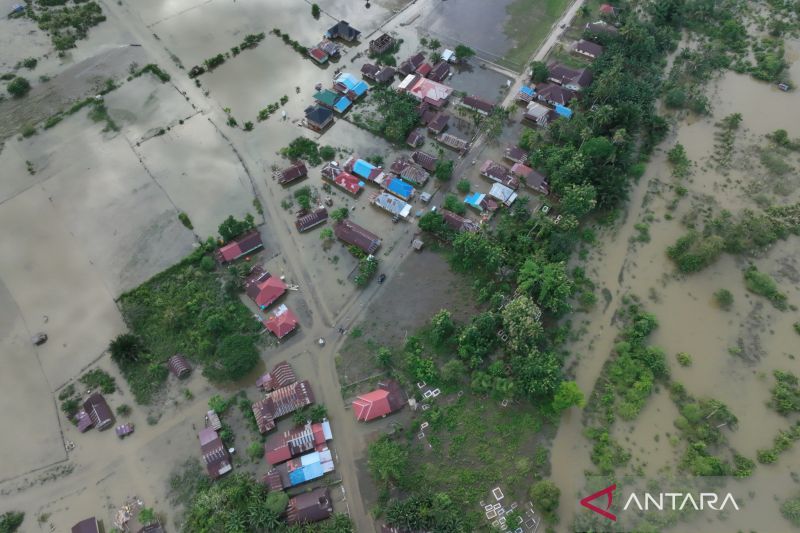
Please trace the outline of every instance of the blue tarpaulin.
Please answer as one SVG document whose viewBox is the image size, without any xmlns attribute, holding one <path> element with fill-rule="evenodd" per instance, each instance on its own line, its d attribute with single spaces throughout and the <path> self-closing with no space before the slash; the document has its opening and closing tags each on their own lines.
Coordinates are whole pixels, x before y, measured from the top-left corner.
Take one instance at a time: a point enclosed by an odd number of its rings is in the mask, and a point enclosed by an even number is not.
<svg viewBox="0 0 800 533">
<path fill-rule="evenodd" d="M 365 179 L 369 179 L 371 173 L 376 167 L 362 159 L 357 159 L 353 166 L 353 173 Z"/>
<path fill-rule="evenodd" d="M 387 190 L 398 196 L 403 199 L 407 199 L 410 198 L 414 191 L 414 189 L 410 184 L 406 183 L 399 179 L 392 179 L 387 188 Z"/>
<path fill-rule="evenodd" d="M 570 119 L 573 113 L 570 109 L 562 105 L 558 104 L 556 104 L 555 109 L 556 113 L 562 116 Z"/>
<path fill-rule="evenodd" d="M 342 96 L 335 103 L 333 107 L 337 112 L 342 113 L 347 110 L 350 106 L 352 102 L 346 97 Z"/>
<path fill-rule="evenodd" d="M 519 91 L 519 92 L 528 96 L 534 96 L 536 90 L 528 86 L 522 86 Z"/>
</svg>

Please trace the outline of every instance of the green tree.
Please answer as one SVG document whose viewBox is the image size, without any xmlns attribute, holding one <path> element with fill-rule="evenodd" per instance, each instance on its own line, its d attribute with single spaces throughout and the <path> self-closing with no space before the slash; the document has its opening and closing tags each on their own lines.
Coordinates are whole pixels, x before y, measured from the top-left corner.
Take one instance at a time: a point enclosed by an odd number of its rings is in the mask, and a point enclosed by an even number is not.
<svg viewBox="0 0 800 533">
<path fill-rule="evenodd" d="M 431 329 L 430 331 L 431 339 L 435 345 L 440 346 L 450 339 L 455 330 L 455 328 L 450 311 L 442 309 L 433 316 L 430 321 Z"/>
<path fill-rule="evenodd" d="M 329 242 L 333 240 L 334 238 L 334 233 L 332 229 L 330 228 L 324 228 L 320 233 L 319 238 L 324 241 Z"/>
<path fill-rule="evenodd" d="M 549 70 L 545 62 L 539 61 L 534 61 L 531 65 L 531 73 L 532 71 L 531 80 L 535 83 L 542 83 L 548 80 L 549 74 Z"/>
<path fill-rule="evenodd" d="M 339 222 L 349 217 L 349 209 L 345 207 L 341 207 L 331 212 L 330 216 L 334 221 Z"/>
<path fill-rule="evenodd" d="M 245 376 L 253 369 L 260 359 L 252 337 L 241 335 L 233 335 L 223 339 L 219 344 L 216 351 L 217 359 L 204 367 L 203 374 L 208 378 L 215 381 L 229 380 L 227 381 L 235 381 Z"/>
<path fill-rule="evenodd" d="M 456 236 L 453 242 L 453 254 L 451 260 L 451 265 L 455 270 L 463 272 L 482 272 L 490 275 L 498 270 L 502 260 L 502 253 L 500 248 L 487 237 L 481 233 L 475 232 L 462 232 Z"/>
<path fill-rule="evenodd" d="M 153 508 L 145 507 L 140 510 L 137 520 L 140 524 L 145 525 L 145 526 L 155 522 L 156 518 L 155 512 Z"/>
<path fill-rule="evenodd" d="M 282 514 L 286 509 L 289 498 L 285 491 L 271 491 L 266 495 L 265 505 L 269 511 L 278 515 Z"/>
<path fill-rule="evenodd" d="M 780 511 L 783 517 L 784 517 L 796 527 L 800 527 L 800 497 L 796 497 L 791 499 L 786 500 L 781 504 Z"/>
<path fill-rule="evenodd" d="M 141 355 L 144 349 L 144 345 L 139 337 L 130 333 L 124 333 L 119 335 L 111 341 L 109 348 L 112 360 L 119 365 L 136 362 Z"/>
<path fill-rule="evenodd" d="M 24 520 L 25 514 L 24 512 L 8 511 L 0 515 L 0 533 L 13 533 L 20 527 Z"/>
<path fill-rule="evenodd" d="M 327 409 L 324 405 L 320 404 L 315 404 L 309 408 L 308 412 L 308 416 L 310 420 L 314 423 L 318 423 L 327 418 L 328 414 Z"/>
<path fill-rule="evenodd" d="M 574 381 L 562 381 L 554 397 L 552 405 L 554 411 L 559 413 L 574 406 L 581 408 L 585 405 L 584 395 L 578 386 Z"/>
<path fill-rule="evenodd" d="M 11 80 L 8 84 L 6 88 L 10 95 L 15 98 L 21 98 L 28 94 L 31 89 L 31 85 L 25 77 L 17 76 Z"/>
<path fill-rule="evenodd" d="M 583 184 L 579 185 L 573 184 L 569 184 L 563 190 L 560 202 L 560 206 L 564 214 L 570 214 L 577 218 L 580 218 L 592 211 L 596 206 L 597 202 L 596 197 L 596 189 L 590 184 Z"/>
<path fill-rule="evenodd" d="M 311 7 L 311 13 L 313 18 L 315 19 L 319 19 L 321 14 L 321 10 L 318 4 L 314 3 Z"/>
<path fill-rule="evenodd" d="M 531 499 L 535 504 L 536 509 L 542 513 L 546 520 L 552 523 L 557 523 L 557 510 L 559 506 L 560 490 L 551 480 L 542 480 L 531 486 L 529 493 Z"/>
<path fill-rule="evenodd" d="M 535 349 L 536 341 L 542 338 L 544 332 L 541 322 L 541 311 L 531 298 L 524 294 L 516 297 L 503 307 L 501 314 L 503 323 L 503 339 L 506 344 L 506 348 L 509 353 L 526 354 Z"/>
<path fill-rule="evenodd" d="M 434 172 L 434 176 L 441 181 L 447 181 L 451 179 L 453 171 L 454 165 L 453 160 L 440 159 L 436 164 Z"/>
<path fill-rule="evenodd" d="M 466 373 L 466 368 L 463 362 L 458 359 L 452 359 L 444 364 L 441 371 L 441 376 L 445 383 L 452 384 L 457 384 L 462 380 Z"/>
<path fill-rule="evenodd" d="M 475 369 L 491 354 L 498 345 L 500 338 L 498 334 L 500 323 L 499 319 L 493 312 L 484 312 L 474 317 L 469 325 L 462 330 L 457 339 L 459 357 L 465 361 L 468 367 Z"/>
<path fill-rule="evenodd" d="M 392 358 L 392 352 L 389 348 L 385 347 L 380 347 L 376 354 L 376 358 L 379 365 L 383 368 L 388 368 L 391 366 Z"/>
<path fill-rule="evenodd" d="M 454 51 L 457 59 L 459 62 L 467 60 L 475 55 L 474 50 L 467 46 L 462 44 L 460 44 L 455 47 Z"/>
<path fill-rule="evenodd" d="M 470 189 L 471 189 L 471 185 L 469 181 L 465 179 L 461 179 L 457 184 L 457 189 L 460 193 L 465 194 L 469 193 Z"/>
<path fill-rule="evenodd" d="M 539 305 L 558 315 L 562 314 L 570 310 L 569 300 L 573 293 L 575 287 L 566 274 L 566 266 L 564 262 L 554 263 L 544 263 L 532 258 L 525 261 L 520 269 L 517 281 L 520 289 L 533 295 Z"/>
<path fill-rule="evenodd" d="M 319 148 L 319 155 L 323 160 L 328 161 L 335 159 L 336 155 L 336 150 L 332 147 L 328 145 L 324 145 Z"/>
<path fill-rule="evenodd" d="M 243 220 L 238 220 L 231 215 L 222 222 L 218 229 L 219 234 L 225 242 L 231 241 L 243 233 L 255 227 L 254 219 L 252 215 L 248 213 Z"/>
<path fill-rule="evenodd" d="M 443 206 L 444 208 L 457 214 L 462 215 L 466 213 L 466 208 L 463 202 L 458 199 L 455 195 L 447 194 L 445 198 Z"/>
<path fill-rule="evenodd" d="M 385 435 L 368 445 L 368 467 L 374 479 L 385 484 L 398 484 L 405 476 L 408 469 L 408 452 L 399 444 L 389 439 L 389 437 Z"/>
</svg>

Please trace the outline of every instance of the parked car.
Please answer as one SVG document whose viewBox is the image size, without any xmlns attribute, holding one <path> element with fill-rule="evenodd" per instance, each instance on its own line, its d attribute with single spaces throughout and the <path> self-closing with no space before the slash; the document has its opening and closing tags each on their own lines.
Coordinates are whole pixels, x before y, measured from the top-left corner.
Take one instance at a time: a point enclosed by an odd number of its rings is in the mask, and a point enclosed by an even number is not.
<svg viewBox="0 0 800 533">
<path fill-rule="evenodd" d="M 31 339 L 33 344 L 37 346 L 43 345 L 48 339 L 48 338 L 47 334 L 40 332 L 35 335 Z"/>
</svg>

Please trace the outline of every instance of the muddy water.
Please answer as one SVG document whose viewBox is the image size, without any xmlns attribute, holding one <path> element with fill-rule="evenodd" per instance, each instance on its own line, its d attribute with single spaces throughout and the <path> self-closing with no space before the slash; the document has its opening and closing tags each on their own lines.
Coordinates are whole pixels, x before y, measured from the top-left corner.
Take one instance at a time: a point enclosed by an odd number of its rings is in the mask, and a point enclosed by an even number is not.
<svg viewBox="0 0 800 533">
<path fill-rule="evenodd" d="M 765 255 L 745 258 L 725 255 L 705 271 L 688 277 L 678 276 L 664 252 L 685 230 L 680 217 L 710 206 L 715 214 L 725 207 L 735 212 L 757 207 L 745 189 L 755 181 L 771 179 L 753 157 L 753 146 L 765 146 L 763 135 L 782 127 L 795 137 L 799 135 L 797 115 L 786 111 L 796 107 L 799 97 L 729 72 L 709 88 L 714 117 L 679 121 L 678 131 L 661 146 L 664 152 L 680 141 L 694 164 L 692 176 L 682 183 L 689 191 L 668 220 L 667 204 L 673 199 L 675 182 L 663 152 L 654 156 L 643 179 L 633 188 L 626 218 L 600 237 L 603 246 L 591 253 L 586 269 L 598 282 L 598 290 L 607 289 L 613 297 L 608 307 L 602 300 L 585 318 L 587 333 L 573 345 L 575 378 L 584 392 L 591 391 L 619 331 L 611 319 L 625 293 L 641 296 L 646 308 L 657 315 L 660 324 L 650 341 L 665 350 L 673 379 L 684 384 L 689 392 L 698 397 L 709 396 L 723 401 L 739 419 L 738 428 L 725 432 L 731 447 L 754 460 L 757 449 L 770 448 L 773 436 L 790 423 L 766 407 L 774 369 L 797 370 L 797 338 L 791 326 L 798 313 L 777 311 L 763 298 L 746 292 L 741 272 L 751 263 L 774 277 L 793 305 L 800 304 L 797 273 L 800 262 L 800 239 L 795 237 L 776 243 Z M 789 527 L 778 515 L 778 502 L 797 490 L 786 466 L 798 465 L 798 447 L 783 454 L 775 466 L 758 465 L 753 476 L 730 486 L 745 496 L 748 512 L 735 514 L 735 522 L 709 517 L 674 529 L 688 531 L 722 531 L 735 530 L 782 531 Z M 685 444 L 671 444 L 669 437 L 677 433 L 673 425 L 677 412 L 665 389 L 654 394 L 635 422 L 616 423 L 613 436 L 632 453 L 631 466 L 640 466 L 648 476 L 665 467 L 674 470 Z M 569 530 L 585 470 L 591 469 L 590 447 L 583 435 L 579 411 L 566 414 L 552 448 L 553 479 L 562 489 L 561 530 Z M 720 172 L 710 160 L 715 150 L 715 122 L 734 111 L 743 115 L 731 169 Z M 713 292 L 723 287 L 734 293 L 735 303 L 731 311 L 723 312 L 713 303 Z M 630 243 L 636 233 L 634 223 L 648 221 L 650 242 Z M 680 368 L 674 355 L 682 350 L 693 354 L 693 366 Z M 770 197 L 773 203 L 798 202 L 797 191 L 783 197 Z M 730 347 L 743 346 L 744 355 L 731 355 Z M 787 159 L 796 166 L 796 157 Z"/>
</svg>

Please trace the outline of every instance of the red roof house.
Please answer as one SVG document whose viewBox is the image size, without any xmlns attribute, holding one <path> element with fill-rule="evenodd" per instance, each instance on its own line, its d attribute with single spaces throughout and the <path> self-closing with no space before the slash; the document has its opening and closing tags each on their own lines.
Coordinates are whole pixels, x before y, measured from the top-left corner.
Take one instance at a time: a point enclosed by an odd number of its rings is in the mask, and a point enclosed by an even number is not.
<svg viewBox="0 0 800 533">
<path fill-rule="evenodd" d="M 237 259 L 255 251 L 263 247 L 263 243 L 258 230 L 254 229 L 238 237 L 226 245 L 219 248 L 216 253 L 218 260 L 223 263 L 231 262 Z"/>
<path fill-rule="evenodd" d="M 277 277 L 271 275 L 263 270 L 260 266 L 256 266 L 251 271 L 245 282 L 245 292 L 260 308 L 264 309 L 273 303 L 286 292 L 287 286 L 284 282 Z"/>
<path fill-rule="evenodd" d="M 295 314 L 287 308 L 285 304 L 281 304 L 263 323 L 267 329 L 275 335 L 279 339 L 283 338 L 297 327 L 298 320 Z"/>
<path fill-rule="evenodd" d="M 425 62 L 416 69 L 416 73 L 424 77 L 428 75 L 432 69 L 433 67 L 429 63 Z"/>
<path fill-rule="evenodd" d="M 378 389 L 368 393 L 360 395 L 352 402 L 353 411 L 358 421 L 369 421 L 379 417 L 383 417 L 403 407 L 407 402 L 405 396 L 397 382 L 393 380 L 386 380 L 378 384 Z"/>
<path fill-rule="evenodd" d="M 297 381 L 296 376 L 288 361 L 283 361 L 276 364 L 274 368 L 269 372 L 260 377 L 256 382 L 257 387 L 265 392 L 269 392 L 275 389 L 290 385 Z"/>
</svg>

